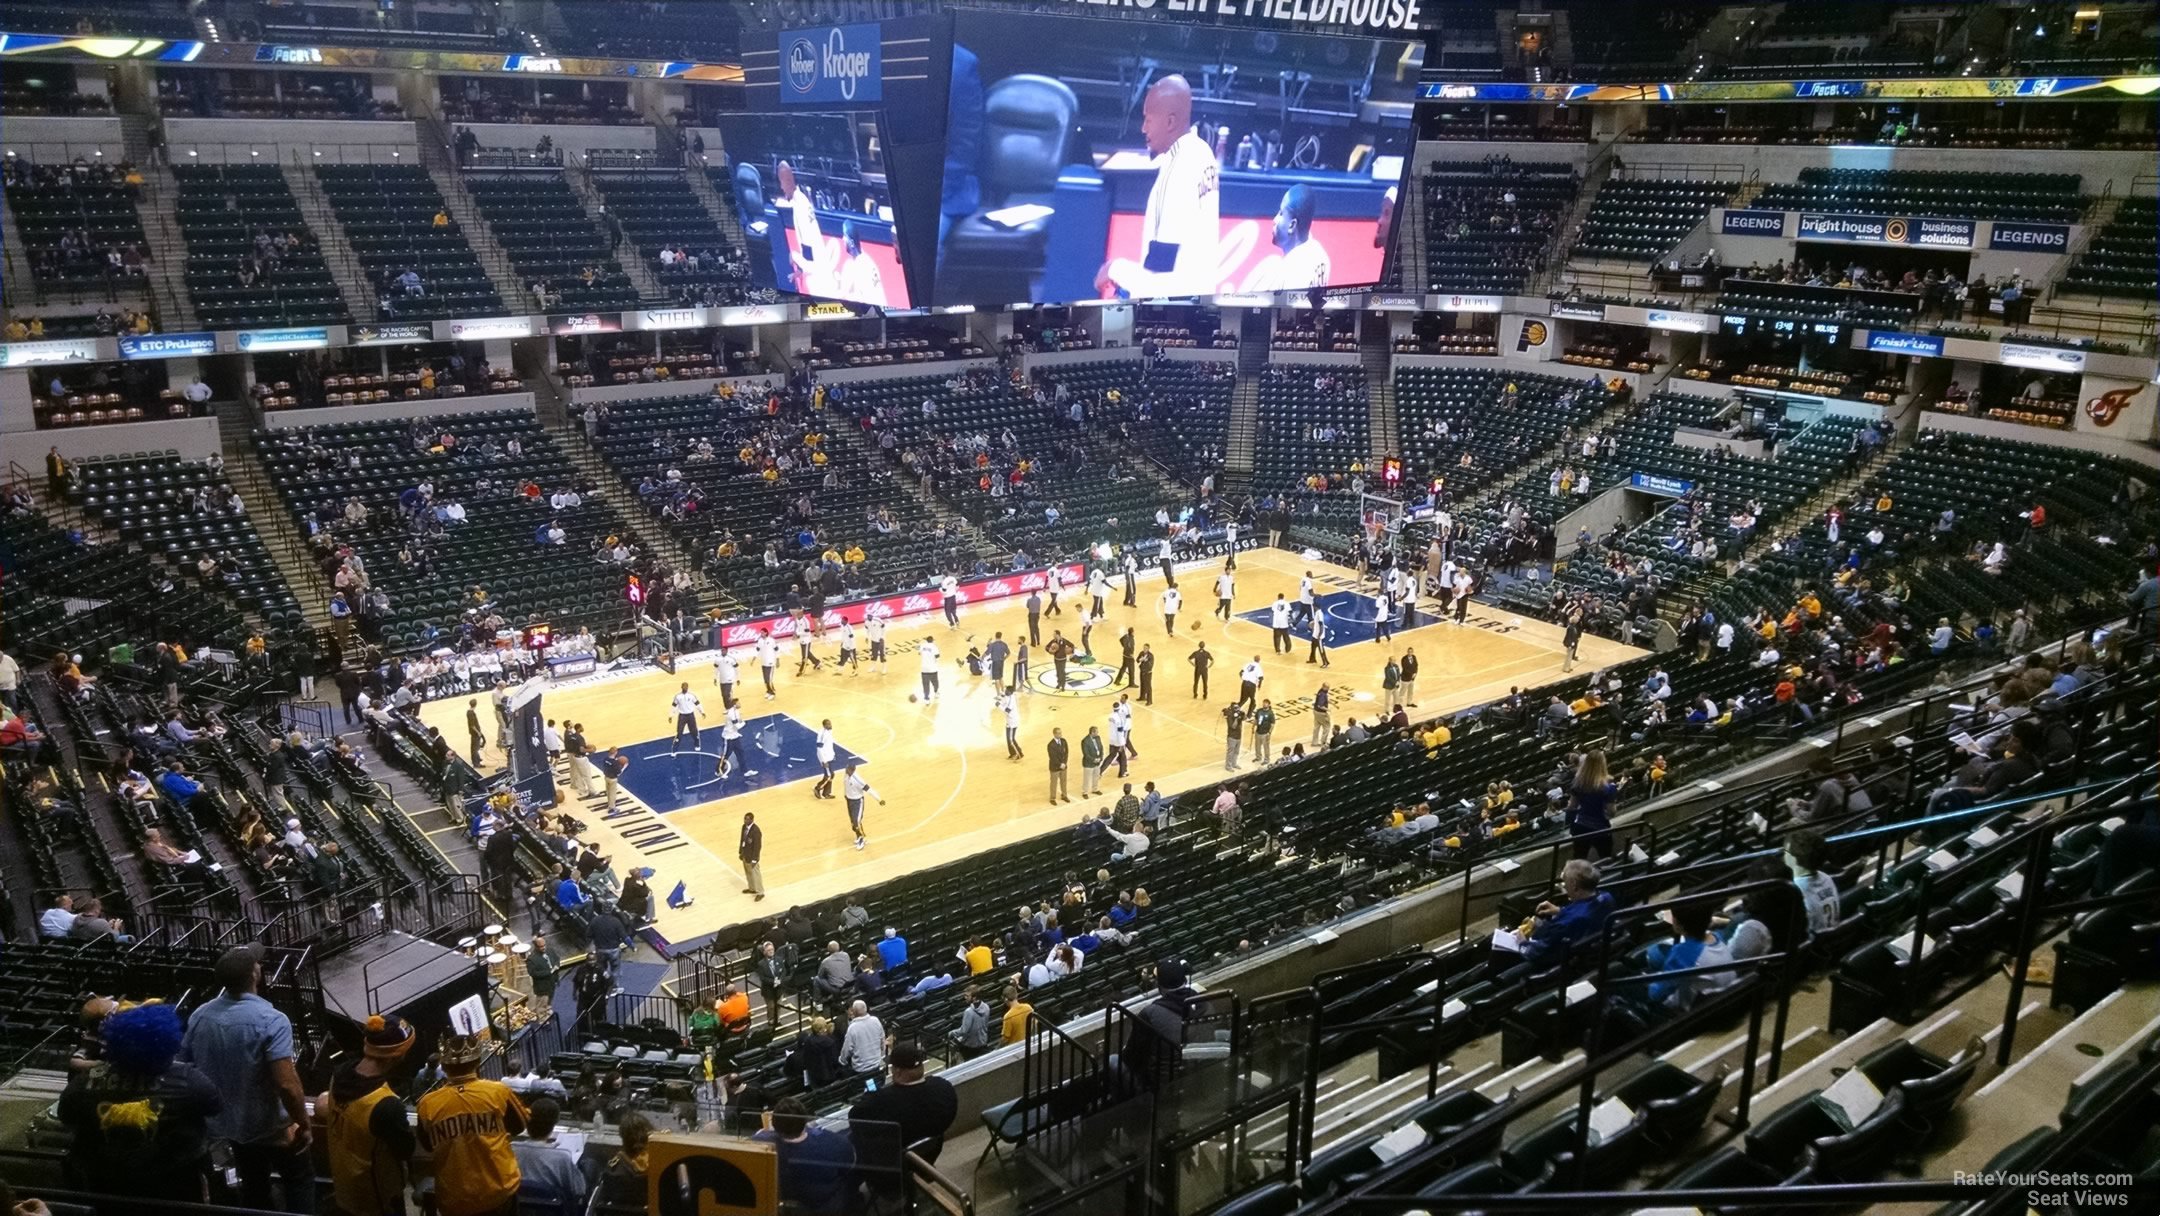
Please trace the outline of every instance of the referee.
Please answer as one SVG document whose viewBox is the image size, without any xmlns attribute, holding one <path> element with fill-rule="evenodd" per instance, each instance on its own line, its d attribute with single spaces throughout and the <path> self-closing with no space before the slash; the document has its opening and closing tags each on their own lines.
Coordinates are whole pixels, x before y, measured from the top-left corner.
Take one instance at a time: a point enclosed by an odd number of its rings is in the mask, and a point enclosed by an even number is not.
<svg viewBox="0 0 2160 1216">
<path fill-rule="evenodd" d="M 885 800 L 857 774 L 857 765 L 851 761 L 845 768 L 843 792 L 851 827 L 855 837 L 854 848 L 859 851 L 863 849 L 867 842 L 863 829 L 864 798 L 875 797 L 880 805 L 885 805 Z"/>
<path fill-rule="evenodd" d="M 698 749 L 700 740 L 698 718 L 703 709 L 699 698 L 691 692 L 688 683 L 680 683 L 680 690 L 672 702 L 675 718 L 674 740 L 670 751 L 679 751 L 686 733 L 692 750 Z"/>
</svg>

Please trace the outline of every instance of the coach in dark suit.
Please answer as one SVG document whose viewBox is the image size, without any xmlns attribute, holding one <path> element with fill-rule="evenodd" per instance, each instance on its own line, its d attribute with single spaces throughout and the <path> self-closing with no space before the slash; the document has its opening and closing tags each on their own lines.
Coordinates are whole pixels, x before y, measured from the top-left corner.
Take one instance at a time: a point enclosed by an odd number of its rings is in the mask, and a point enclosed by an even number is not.
<svg viewBox="0 0 2160 1216">
<path fill-rule="evenodd" d="M 756 900 L 761 901 L 766 897 L 760 867 L 762 848 L 762 830 L 756 825 L 754 813 L 745 812 L 738 847 L 738 857 L 743 866 L 747 884 L 743 892 L 753 894 Z"/>
<path fill-rule="evenodd" d="M 1046 747 L 1049 777 L 1049 799 L 1052 803 L 1072 801 L 1067 793 L 1067 770 L 1070 746 L 1063 736 L 1061 728 L 1053 728 L 1052 736 Z"/>
</svg>

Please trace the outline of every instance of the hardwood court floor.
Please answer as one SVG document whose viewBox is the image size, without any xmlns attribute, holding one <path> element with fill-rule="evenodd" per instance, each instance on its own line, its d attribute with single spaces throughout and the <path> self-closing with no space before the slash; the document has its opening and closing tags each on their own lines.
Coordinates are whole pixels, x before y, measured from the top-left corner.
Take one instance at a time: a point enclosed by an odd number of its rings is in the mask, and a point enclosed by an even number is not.
<svg viewBox="0 0 2160 1216">
<path fill-rule="evenodd" d="M 1064 826 L 1115 801 L 1120 783 L 1106 769 L 1102 796 L 1080 798 L 1079 739 L 1090 725 L 1103 726 L 1120 689 L 1111 687 L 1120 632 L 1128 623 L 1157 654 L 1153 706 L 1138 706 L 1133 739 L 1139 753 L 1128 780 L 1175 794 L 1225 777 L 1222 708 L 1237 697 L 1239 668 L 1258 655 L 1279 717 L 1273 749 L 1310 739 L 1309 698 L 1324 677 L 1330 683 L 1334 722 L 1377 716 L 1385 647 L 1368 640 L 1335 645 L 1330 669 L 1308 664 L 1302 638 L 1290 655 L 1273 655 L 1265 610 L 1279 591 L 1295 601 L 1299 574 L 1310 568 L 1341 635 L 1369 636 L 1370 601 L 1349 596 L 1355 574 L 1278 549 L 1240 554 L 1232 620 L 1214 617 L 1216 564 L 1181 571 L 1177 638 L 1167 638 L 1158 608 L 1161 575 L 1142 574 L 1136 607 L 1122 607 L 1122 582 L 1115 582 L 1092 646 L 1110 662 L 1071 665 L 1079 690 L 1048 691 L 1048 665 L 1036 649 L 1034 692 L 1020 696 L 1022 760 L 1009 761 L 989 679 L 969 676 L 960 660 L 999 630 L 1011 641 L 1027 633 L 1022 601 L 962 609 L 957 630 L 935 612 L 890 626 L 888 671 L 835 672 L 831 636 L 818 649 L 826 668 L 795 678 L 793 645 L 782 655 L 776 700 L 764 701 L 754 659 L 742 659 L 745 719 L 781 714 L 746 768 L 763 768 L 763 788 L 733 790 L 710 781 L 722 702 L 709 663 L 692 657 L 675 676 L 656 670 L 549 691 L 542 704 L 545 717 L 582 722 L 594 747 L 620 746 L 631 759 L 623 812 L 602 821 L 593 802 L 578 812 L 619 872 L 649 864 L 657 895 L 685 880 L 697 902 L 684 910 L 661 909 L 658 930 L 675 942 Z M 1561 674 L 1559 627 L 1472 604 L 1467 626 L 1432 622 L 1397 632 L 1391 646 L 1420 656 L 1417 718 L 1453 711 Z M 829 717 L 839 747 L 866 759 L 862 774 L 887 802 L 866 807 L 867 848 L 855 850 L 843 802 L 815 800 L 808 734 Z M 670 699 L 684 679 L 705 703 L 703 756 L 669 757 L 673 720 Z M 734 856 L 743 811 L 755 811 L 764 833 L 763 870 L 769 898 L 754 905 Z M 1043 745 L 1055 726 L 1071 741 L 1070 804 L 1049 804 Z M 919 686 L 917 646 L 926 635 L 941 649 L 943 694 L 935 704 L 909 703 Z M 1189 655 L 1202 639 L 1217 656 L 1207 701 L 1191 698 Z M 420 716 L 452 739 L 464 738 L 462 699 L 423 705 Z M 1580 663 L 1590 669 L 1643 653 L 1604 638 L 1583 638 Z M 1044 616 L 1043 637 L 1057 627 L 1077 641 L 1080 596 L 1067 592 L 1062 616 Z M 1249 732 L 1241 772 L 1253 773 Z"/>
</svg>

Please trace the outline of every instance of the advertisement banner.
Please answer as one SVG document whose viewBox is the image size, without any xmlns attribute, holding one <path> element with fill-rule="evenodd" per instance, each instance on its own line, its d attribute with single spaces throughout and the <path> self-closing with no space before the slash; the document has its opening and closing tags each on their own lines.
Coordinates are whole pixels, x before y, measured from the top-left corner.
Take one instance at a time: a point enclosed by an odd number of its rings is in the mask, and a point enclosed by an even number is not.
<svg viewBox="0 0 2160 1216">
<path fill-rule="evenodd" d="M 350 345 L 359 346 L 424 342 L 432 341 L 434 337 L 433 324 L 424 322 L 357 325 L 349 330 Z"/>
<path fill-rule="evenodd" d="M 195 332 L 121 336 L 118 340 L 119 355 L 124 360 L 153 359 L 202 356 L 216 353 L 216 335 L 212 332 Z"/>
<path fill-rule="evenodd" d="M 1440 310 L 1461 313 L 1498 313 L 1502 306 L 1502 297 L 1495 295 L 1476 295 L 1442 294 L 1435 297 L 1436 307 Z"/>
<path fill-rule="evenodd" d="M 1969 249 L 1973 246 L 1977 221 L 1925 217 L 1800 213 L 1797 238 L 1804 241 L 1825 241 L 1843 243 L 1901 245 L 1936 248 Z"/>
<path fill-rule="evenodd" d="M 0 347 L 0 366 L 12 367 L 45 364 L 87 362 L 96 360 L 98 356 L 97 339 L 90 337 L 9 343 Z"/>
<path fill-rule="evenodd" d="M 647 309 L 630 315 L 633 328 L 641 330 L 669 330 L 700 327 L 706 323 L 706 310 L 700 307 Z"/>
<path fill-rule="evenodd" d="M 438 331 L 451 340 L 477 340 L 493 338 L 519 338 L 532 336 L 534 329 L 533 317 L 528 316 L 515 316 L 438 322 Z"/>
<path fill-rule="evenodd" d="M 571 335 L 621 331 L 621 313 L 586 313 L 547 317 L 548 332 L 555 335 Z"/>
<path fill-rule="evenodd" d="M 1712 319 L 1706 314 L 1652 310 L 1647 313 L 1646 323 L 1649 327 L 1672 331 L 1695 333 L 1709 332 L 1712 327 Z"/>
<path fill-rule="evenodd" d="M 784 30 L 779 39 L 780 94 L 783 105 L 870 103 L 882 100 L 882 36 L 879 24 L 867 23 Z"/>
<path fill-rule="evenodd" d="M 858 625 L 875 616 L 897 624 L 908 618 L 927 616 L 942 609 L 944 596 L 937 588 L 929 587 L 827 607 L 822 619 L 827 628 L 844 622 Z M 960 582 L 956 598 L 963 604 L 1024 596 L 1047 585 L 1046 569 L 1033 569 Z M 769 631 L 776 640 L 794 637 L 797 628 L 794 618 L 784 613 L 727 623 L 721 627 L 721 644 L 725 649 L 753 645 L 761 634 Z M 1085 565 L 1076 562 L 1059 565 L 1066 587 L 1076 587 L 1084 581 Z"/>
<path fill-rule="evenodd" d="M 2071 236 L 2070 225 L 1998 221 L 1992 224 L 1987 247 L 1992 250 L 2028 250 L 2043 254 L 2062 254 L 2068 252 Z"/>
<path fill-rule="evenodd" d="M 1375 294 L 1367 297 L 1366 308 L 1372 311 L 1420 311 L 1423 307 L 1423 297 L 1411 295 L 1387 295 Z"/>
<path fill-rule="evenodd" d="M 2082 372 L 2086 362 L 2085 352 L 2073 349 L 2008 342 L 2002 342 L 1999 348 L 1999 362 L 2005 365 L 2054 372 Z"/>
<path fill-rule="evenodd" d="M 1944 350 L 1944 339 L 1937 336 L 1878 331 L 1869 330 L 1866 349 L 1873 352 L 1934 358 L 1942 358 Z"/>
<path fill-rule="evenodd" d="M 1603 322 L 1606 318 L 1605 306 L 1601 304 L 1569 303 L 1555 302 L 1550 305 L 1549 315 L 1555 318 Z"/>
<path fill-rule="evenodd" d="M 1753 236 L 1771 238 L 1781 238 L 1785 237 L 1786 212 L 1749 209 L 1728 209 L 1723 214 L 1721 232 L 1726 235 Z"/>
<path fill-rule="evenodd" d="M 724 307 L 717 309 L 717 324 L 724 326 L 742 326 L 780 323 L 788 319 L 787 309 L 780 305 L 752 305 L 748 306 Z"/>
<path fill-rule="evenodd" d="M 283 328 L 240 331 L 236 336 L 236 346 L 239 351 L 254 353 L 323 348 L 329 345 L 329 331 L 323 327 Z"/>
<path fill-rule="evenodd" d="M 1630 479 L 1630 488 L 1640 491 L 1667 497 L 1684 497 L 1693 491 L 1694 481 L 1644 472 L 1634 472 Z"/>
</svg>

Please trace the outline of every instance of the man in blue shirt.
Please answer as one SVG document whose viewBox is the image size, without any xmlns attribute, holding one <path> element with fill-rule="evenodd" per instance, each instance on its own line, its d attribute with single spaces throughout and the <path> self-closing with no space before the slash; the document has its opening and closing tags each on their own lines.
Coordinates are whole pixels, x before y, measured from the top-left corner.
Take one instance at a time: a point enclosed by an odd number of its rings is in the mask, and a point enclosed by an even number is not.
<svg viewBox="0 0 2160 1216">
<path fill-rule="evenodd" d="M 809 1110 L 799 1098 L 782 1098 L 771 1112 L 769 1128 L 754 1133 L 753 1139 L 775 1144 L 777 1150 L 781 1195 L 804 1212 L 836 1212 L 844 1209 L 853 1177 L 854 1151 L 849 1138 L 811 1125 Z"/>
<path fill-rule="evenodd" d="M 225 1098 L 223 1110 L 208 1121 L 211 1137 L 232 1143 L 234 1165 L 241 1178 L 241 1202 L 250 1208 L 275 1209 L 269 1178 L 274 1171 L 284 1185 L 284 1211 L 315 1212 L 313 1167 L 309 1152 L 310 1117 L 295 1066 L 293 1036 L 288 1018 L 255 992 L 260 981 L 263 946 L 256 944 L 227 950 L 213 968 L 223 991 L 198 1007 L 189 1018 L 179 1056 L 205 1073 Z"/>
<path fill-rule="evenodd" d="M 166 770 L 158 779 L 159 787 L 177 803 L 186 806 L 203 791 L 203 787 L 184 773 L 181 762 L 178 758 L 167 761 Z"/>
<path fill-rule="evenodd" d="M 1615 909 L 1615 901 L 1610 894 L 1598 891 L 1599 876 L 1595 865 L 1584 859 L 1573 859 L 1565 864 L 1562 874 L 1562 887 L 1567 903 L 1558 906 L 1542 901 L 1535 911 L 1536 924 L 1528 940 L 1522 944 L 1525 962 L 1542 965 L 1561 961 L 1574 949 L 1592 940 Z"/>
<path fill-rule="evenodd" d="M 876 946 L 884 971 L 891 972 L 904 967 L 908 959 L 908 940 L 898 934 L 895 928 L 887 927 L 881 940 L 877 942 Z"/>
<path fill-rule="evenodd" d="M 574 912 L 588 902 L 588 897 L 566 867 L 560 873 L 555 889 L 555 899 L 562 910 Z"/>
</svg>

